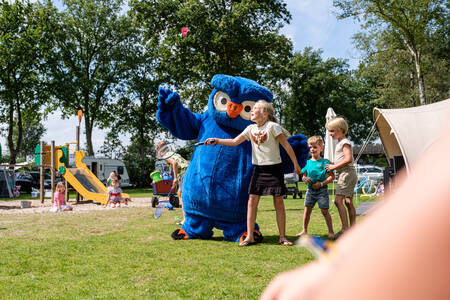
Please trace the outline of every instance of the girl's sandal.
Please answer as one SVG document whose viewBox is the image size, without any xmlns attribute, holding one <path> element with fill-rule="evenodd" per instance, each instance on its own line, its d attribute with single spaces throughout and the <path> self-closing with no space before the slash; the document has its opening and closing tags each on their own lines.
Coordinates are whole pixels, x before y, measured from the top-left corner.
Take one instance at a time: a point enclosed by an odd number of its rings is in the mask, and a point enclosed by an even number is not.
<svg viewBox="0 0 450 300">
<path fill-rule="evenodd" d="M 279 241 L 279 245 L 286 246 L 292 246 L 293 244 L 293 243 L 287 240 L 282 240 L 284 241 Z"/>
</svg>

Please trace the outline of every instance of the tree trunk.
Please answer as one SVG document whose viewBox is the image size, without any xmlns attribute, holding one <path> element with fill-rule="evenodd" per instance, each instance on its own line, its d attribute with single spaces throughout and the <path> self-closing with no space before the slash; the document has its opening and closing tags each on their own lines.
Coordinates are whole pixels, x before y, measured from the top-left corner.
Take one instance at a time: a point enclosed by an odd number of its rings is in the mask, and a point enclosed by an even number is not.
<svg viewBox="0 0 450 300">
<path fill-rule="evenodd" d="M 414 57 L 415 61 L 416 71 L 418 83 L 419 93 L 420 104 L 423 105 L 427 104 L 426 103 L 425 87 L 420 62 L 420 54 L 416 52 Z"/>
<path fill-rule="evenodd" d="M 143 187 L 143 183 L 145 164 L 145 159 L 144 138 L 144 132 L 143 127 L 141 127 L 137 130 L 139 130 L 138 135 L 139 133 L 139 150 L 140 160 L 139 164 L 140 166 L 138 183 L 139 187 Z M 145 98 L 142 102 L 141 106 L 140 115 L 140 121 L 142 125 L 145 121 L 145 119 L 144 114 L 146 110 L 146 101 Z"/>
<path fill-rule="evenodd" d="M 8 139 L 8 146 L 10 153 L 9 165 L 14 165 L 16 162 L 17 156 L 20 150 L 23 132 L 22 120 L 19 99 L 15 99 L 17 100 L 16 106 L 17 112 L 17 130 L 18 128 L 16 146 L 14 146 L 14 139 L 13 135 L 14 129 L 14 113 L 15 109 L 14 101 L 10 101 L 9 106 L 9 117 L 8 124 L 9 122 L 7 141 Z"/>
<path fill-rule="evenodd" d="M 420 54 L 415 45 L 410 44 L 407 39 L 403 36 L 400 37 L 402 38 L 404 43 L 412 56 L 413 56 L 416 70 L 416 73 L 418 81 L 419 95 L 420 105 L 425 105 L 426 103 L 425 87 L 421 67 L 421 59 Z"/>
<path fill-rule="evenodd" d="M 426 102 L 425 88 L 423 76 L 421 73 L 417 75 L 418 79 L 419 94 L 420 104 L 425 106 Z M 420 65 L 419 68 L 420 70 Z"/>
<path fill-rule="evenodd" d="M 88 113 L 85 113 L 85 125 L 86 137 L 87 151 L 89 156 L 94 156 L 94 153 L 92 141 L 92 128 L 90 120 L 90 117 Z"/>
<path fill-rule="evenodd" d="M 411 98 L 411 102 L 413 107 L 417 106 L 416 105 L 415 96 L 414 98 L 415 80 L 414 78 L 415 76 L 413 68 L 410 73 L 410 80 Z M 412 55 L 410 59 L 411 66 L 415 65 L 414 64 L 414 58 Z"/>
<path fill-rule="evenodd" d="M 145 133 L 143 127 L 140 127 L 138 132 L 139 136 L 139 140 L 140 168 L 140 172 L 138 181 L 139 187 L 144 187 L 145 183 L 145 168 L 146 168 L 145 164 L 146 160 L 145 155 Z M 146 108 L 150 105 L 150 100 L 147 95 L 143 95 L 141 98 L 140 120 L 141 124 L 145 124 L 145 117 L 147 113 L 148 109 Z"/>
<path fill-rule="evenodd" d="M 14 150 L 13 132 L 14 124 L 14 104 L 12 100 L 11 100 L 9 104 L 8 132 L 7 141 L 8 139 L 8 146 L 10 153 L 10 159 L 9 164 L 15 164 L 16 160 L 16 156 L 17 154 Z"/>
<path fill-rule="evenodd" d="M 139 131 L 140 155 L 140 174 L 138 182 L 139 186 L 139 187 L 143 187 L 144 178 L 145 162 L 144 135 L 142 128 Z"/>
</svg>

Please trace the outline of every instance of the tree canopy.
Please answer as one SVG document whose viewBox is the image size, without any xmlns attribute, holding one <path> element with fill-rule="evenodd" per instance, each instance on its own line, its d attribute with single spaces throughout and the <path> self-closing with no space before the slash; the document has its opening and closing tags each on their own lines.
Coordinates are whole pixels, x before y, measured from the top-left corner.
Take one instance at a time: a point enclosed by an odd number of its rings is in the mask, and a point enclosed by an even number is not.
<svg viewBox="0 0 450 300">
<path fill-rule="evenodd" d="M 54 105 L 62 110 L 64 115 L 75 115 L 78 109 L 83 110 L 88 155 L 94 155 L 92 140 L 92 131 L 95 126 L 107 126 L 110 113 L 110 105 L 115 96 L 112 92 L 121 81 L 125 71 L 123 58 L 132 44 L 128 41 L 130 25 L 127 18 L 121 13 L 122 7 L 122 0 L 65 0 L 66 9 L 62 12 L 55 15 L 53 24 L 54 38 L 56 46 L 53 58 L 49 63 L 51 69 L 52 89 L 55 99 Z"/>
<path fill-rule="evenodd" d="M 45 87 L 43 77 L 45 66 L 45 58 L 51 48 L 48 37 L 48 8 L 36 3 L 3 0 L 0 4 L 0 106 L 0 121 L 7 124 L 7 141 L 10 154 L 10 164 L 16 163 L 16 157 L 23 147 L 22 145 L 24 132 L 24 115 L 33 114 L 39 121 L 42 116 L 39 112 L 43 103 L 49 98 Z"/>
<path fill-rule="evenodd" d="M 339 10 L 339 18 L 353 17 L 363 21 L 363 29 L 367 29 L 367 33 L 356 36 L 357 43 L 360 43 L 360 47 L 366 51 L 367 55 L 366 66 L 377 64 L 380 66 L 374 73 L 379 75 L 377 79 L 378 83 L 385 82 L 378 91 L 382 94 L 385 88 L 388 93 L 392 91 L 389 77 L 396 73 L 389 71 L 403 69 L 399 75 L 406 74 L 403 80 L 410 81 L 406 86 L 417 88 L 417 94 L 421 105 L 431 102 L 426 100 L 426 74 L 433 74 L 428 78 L 432 81 L 439 72 L 432 72 L 433 64 L 429 65 L 430 59 L 429 50 L 433 37 L 442 27 L 442 22 L 446 23 L 448 28 L 448 2 L 444 0 L 396 0 L 392 1 L 384 0 L 335 0 L 334 4 Z M 446 63 L 441 60 L 436 63 L 436 67 L 445 72 L 442 68 Z M 413 92 L 409 92 L 407 98 L 415 97 Z M 414 78 L 407 79 L 411 74 L 417 79 L 414 85 Z M 384 73 L 388 76 L 384 80 L 380 80 Z M 390 64 L 386 65 L 386 58 L 390 58 Z M 430 86 L 436 86 L 435 82 Z"/>
<path fill-rule="evenodd" d="M 152 164 L 149 153 L 154 151 L 153 143 L 165 130 L 156 122 L 158 87 L 169 87 L 179 92 L 184 103 L 194 112 L 203 111 L 211 91 L 210 81 L 214 74 L 225 74 L 253 79 L 273 91 L 276 112 L 283 126 L 293 133 L 302 133 L 306 135 L 323 135 L 327 108 L 331 107 L 350 122 L 350 138 L 357 143 L 365 138 L 372 124 L 372 109 L 374 105 L 385 107 L 402 107 L 433 102 L 448 98 L 450 77 L 449 68 L 450 39 L 448 22 L 449 4 L 443 0 L 334 0 L 340 18 L 353 17 L 362 20 L 362 31 L 354 37 L 355 45 L 365 54 L 358 70 L 350 70 L 345 60 L 337 58 L 323 59 L 321 50 L 307 47 L 300 52 L 294 52 L 291 40 L 280 33 L 280 29 L 291 21 L 291 15 L 284 0 L 161 0 L 155 1 L 135 0 L 125 3 L 121 0 L 66 0 L 60 12 L 49 2 L 40 3 L 0 0 L 0 99 L 2 131 L 7 136 L 12 162 L 45 132 L 40 123 L 46 112 L 60 109 L 64 117 L 75 114 L 78 109 L 83 109 L 88 154 L 93 155 L 92 131 L 96 128 L 110 129 L 100 153 L 121 156 L 131 167 L 133 180 L 140 185 L 145 184 Z M 130 136 L 130 146 L 125 149 L 118 140 L 121 133 Z"/>
<path fill-rule="evenodd" d="M 152 47 L 158 42 L 159 48 L 159 54 L 165 65 L 167 71 L 174 80 L 174 84 L 182 88 L 185 99 L 191 99 L 190 106 L 196 110 L 201 110 L 207 102 L 207 96 L 210 90 L 208 84 L 214 74 L 225 74 L 250 78 L 259 81 L 263 78 L 265 70 L 278 60 L 286 60 L 286 56 L 290 55 L 292 44 L 287 38 L 279 34 L 279 29 L 285 24 L 289 22 L 291 17 L 284 1 L 276 0 L 253 1 L 249 0 L 238 1 L 192 0 L 176 0 L 146 1 L 132 0 L 131 7 L 136 12 L 139 21 L 144 27 L 147 40 L 153 40 Z M 181 31 L 182 26 L 188 28 L 189 32 L 184 37 Z M 159 35 L 159 39 L 154 39 L 155 35 Z"/>
<path fill-rule="evenodd" d="M 328 108 L 332 107 L 336 113 L 345 117 L 350 122 L 350 136 L 354 142 L 359 142 L 365 138 L 371 126 L 371 116 L 372 108 L 370 104 L 370 90 L 367 85 L 352 73 L 345 61 L 333 58 L 322 60 L 320 49 L 315 51 L 310 48 L 305 48 L 303 52 L 295 53 L 292 59 L 285 69 L 285 79 L 277 82 L 279 87 L 276 91 L 275 103 L 283 124 L 292 133 L 301 133 L 308 136 L 315 135 L 325 135 L 325 116 Z"/>
</svg>

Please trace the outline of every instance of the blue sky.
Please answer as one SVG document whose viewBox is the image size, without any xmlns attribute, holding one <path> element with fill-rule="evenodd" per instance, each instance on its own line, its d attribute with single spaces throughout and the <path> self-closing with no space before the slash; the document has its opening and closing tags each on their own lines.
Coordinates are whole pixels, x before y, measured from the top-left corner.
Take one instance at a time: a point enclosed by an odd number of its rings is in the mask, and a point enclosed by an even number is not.
<svg viewBox="0 0 450 300">
<path fill-rule="evenodd" d="M 358 53 L 352 44 L 351 37 L 360 30 L 359 24 L 350 19 L 342 20 L 337 20 L 333 11 L 332 0 L 287 0 L 288 9 L 292 15 L 291 24 L 282 29 L 282 33 L 290 38 L 293 42 L 295 51 L 301 51 L 306 47 L 311 47 L 315 50 L 322 49 L 323 53 L 322 57 L 325 59 L 332 57 L 346 59 L 352 69 L 356 68 L 359 62 Z M 48 129 L 43 138 L 44 141 L 49 142 L 55 140 L 56 145 L 61 145 L 67 142 L 75 142 L 75 127 L 79 124 L 75 115 L 65 120 L 61 120 L 60 113 L 50 115 L 44 126 Z M 93 134 L 93 138 L 94 150 L 97 151 L 103 143 L 106 132 L 94 127 Z M 85 145 L 85 137 L 81 133 L 81 144 Z M 122 138 L 125 144 L 129 144 L 129 140 L 126 136 Z M 2 140 L 2 148 L 7 149 L 4 137 Z M 83 133 L 84 127 L 82 122 L 81 131 Z"/>
<path fill-rule="evenodd" d="M 315 50 L 322 49 L 324 59 L 332 57 L 346 59 L 352 69 L 357 68 L 359 61 L 359 55 L 352 43 L 352 36 L 360 30 L 360 25 L 351 19 L 337 20 L 335 13 L 336 9 L 332 5 L 333 0 L 287 0 L 287 6 L 292 16 L 291 24 L 282 29 L 282 33 L 290 38 L 294 44 L 295 51 L 302 51 L 306 47 L 311 47 Z"/>
</svg>

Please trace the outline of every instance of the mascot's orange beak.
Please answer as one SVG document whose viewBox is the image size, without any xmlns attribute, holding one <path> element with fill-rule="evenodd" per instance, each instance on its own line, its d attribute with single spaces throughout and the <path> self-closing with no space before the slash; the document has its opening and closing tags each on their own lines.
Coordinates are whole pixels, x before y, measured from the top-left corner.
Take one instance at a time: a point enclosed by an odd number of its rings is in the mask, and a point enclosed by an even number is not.
<svg viewBox="0 0 450 300">
<path fill-rule="evenodd" d="M 241 104 L 234 103 L 230 101 L 228 101 L 227 104 L 227 114 L 229 117 L 234 119 L 235 118 L 239 115 L 243 108 L 243 105 Z"/>
</svg>

